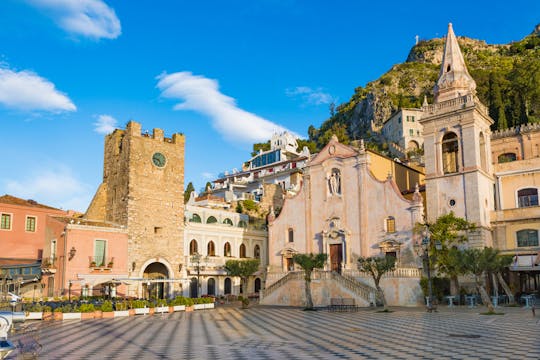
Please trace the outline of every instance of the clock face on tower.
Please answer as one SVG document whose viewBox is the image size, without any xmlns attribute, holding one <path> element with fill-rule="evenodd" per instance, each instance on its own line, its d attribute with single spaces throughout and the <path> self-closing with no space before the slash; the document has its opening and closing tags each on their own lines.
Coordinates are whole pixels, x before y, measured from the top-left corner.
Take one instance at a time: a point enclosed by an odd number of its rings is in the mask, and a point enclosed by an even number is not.
<svg viewBox="0 0 540 360">
<path fill-rule="evenodd" d="M 165 157 L 162 153 L 157 152 L 153 154 L 152 159 L 153 164 L 158 167 L 164 167 L 166 162 L 166 158 Z"/>
</svg>

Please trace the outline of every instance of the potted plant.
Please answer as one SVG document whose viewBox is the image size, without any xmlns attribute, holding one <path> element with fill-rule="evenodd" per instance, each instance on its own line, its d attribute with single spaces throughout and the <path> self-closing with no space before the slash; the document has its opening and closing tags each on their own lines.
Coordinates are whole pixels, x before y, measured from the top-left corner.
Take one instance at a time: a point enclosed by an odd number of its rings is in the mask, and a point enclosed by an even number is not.
<svg viewBox="0 0 540 360">
<path fill-rule="evenodd" d="M 127 301 L 123 301 L 121 302 L 116 302 L 115 305 L 114 317 L 125 317 L 134 315 L 134 311 L 133 309 L 129 310 L 129 305 Z"/>
<path fill-rule="evenodd" d="M 134 308 L 134 314 L 136 315 L 143 314 L 149 314 L 150 312 L 149 308 L 148 307 L 148 302 L 145 300 L 133 300 L 130 302 L 130 306 L 133 310 Z"/>
<path fill-rule="evenodd" d="M 93 319 L 94 317 L 95 308 L 94 304 L 81 304 L 78 310 L 80 313 L 80 318 L 84 320 L 87 319 Z"/>
<path fill-rule="evenodd" d="M 42 307 L 43 311 L 43 315 L 42 319 L 45 320 L 51 320 L 53 319 L 53 315 L 51 306 L 45 305 Z"/>
<path fill-rule="evenodd" d="M 94 261 L 91 261 L 90 266 L 92 268 L 96 267 L 97 265 L 98 264 Z"/>
<path fill-rule="evenodd" d="M 173 311 L 186 311 L 187 299 L 182 296 L 178 296 L 170 301 L 169 305 L 172 307 Z"/>
<path fill-rule="evenodd" d="M 167 300 L 163 299 L 158 299 L 157 302 L 155 309 L 155 313 L 164 313 L 169 311 L 169 307 L 167 305 Z"/>
<path fill-rule="evenodd" d="M 105 300 L 101 306 L 102 317 L 105 318 L 113 318 L 115 315 L 113 311 L 113 305 L 111 301 L 109 300 Z"/>
<path fill-rule="evenodd" d="M 112 268 L 114 264 L 114 262 L 113 261 L 109 261 L 108 264 L 108 268 Z"/>
<path fill-rule="evenodd" d="M 25 304 L 24 308 L 25 312 L 25 319 L 28 320 L 42 320 L 43 318 L 43 307 L 41 304 L 37 303 L 35 304 Z"/>
</svg>

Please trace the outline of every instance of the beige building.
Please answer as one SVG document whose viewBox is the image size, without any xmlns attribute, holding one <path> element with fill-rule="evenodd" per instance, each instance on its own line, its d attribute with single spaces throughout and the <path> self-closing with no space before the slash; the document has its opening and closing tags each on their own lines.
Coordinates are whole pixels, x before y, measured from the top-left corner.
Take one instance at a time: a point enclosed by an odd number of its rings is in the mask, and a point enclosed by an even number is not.
<svg viewBox="0 0 540 360">
<path fill-rule="evenodd" d="M 390 145 L 389 150 L 395 156 L 402 157 L 406 157 L 407 153 L 419 150 L 423 147 L 423 129 L 419 120 L 422 118 L 423 113 L 422 109 L 406 108 L 402 108 L 397 111 L 389 118 L 385 121 L 381 130 L 384 137 Z"/>
</svg>

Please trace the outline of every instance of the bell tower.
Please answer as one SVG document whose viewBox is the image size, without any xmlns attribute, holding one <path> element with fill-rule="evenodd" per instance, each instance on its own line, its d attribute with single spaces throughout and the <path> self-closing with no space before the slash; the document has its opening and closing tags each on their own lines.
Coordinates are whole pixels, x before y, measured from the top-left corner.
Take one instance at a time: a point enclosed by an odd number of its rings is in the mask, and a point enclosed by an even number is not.
<svg viewBox="0 0 540 360">
<path fill-rule="evenodd" d="M 490 213 L 494 208 L 494 180 L 492 174 L 490 143 L 490 126 L 493 122 L 486 108 L 475 95 L 476 84 L 468 71 L 451 24 L 449 23 L 442 63 L 438 80 L 434 88 L 434 103 L 423 105 L 424 116 L 420 121 L 423 127 L 426 175 L 426 189 L 428 222 L 433 222 L 440 216 L 453 211 L 456 215 L 476 224 L 479 230 L 469 236 L 470 246 L 480 247 L 492 245 L 490 225 Z"/>
</svg>

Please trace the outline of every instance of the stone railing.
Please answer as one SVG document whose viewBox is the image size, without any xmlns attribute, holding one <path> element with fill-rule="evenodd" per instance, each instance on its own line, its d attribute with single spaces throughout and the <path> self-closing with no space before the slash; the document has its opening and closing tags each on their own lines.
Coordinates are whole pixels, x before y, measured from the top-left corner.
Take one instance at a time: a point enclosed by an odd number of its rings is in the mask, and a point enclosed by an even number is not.
<svg viewBox="0 0 540 360">
<path fill-rule="evenodd" d="M 432 104 L 427 106 L 423 107 L 423 110 L 430 114 L 434 114 L 443 111 L 448 112 L 446 111 L 456 110 L 472 106 L 476 106 L 480 111 L 487 114 L 487 108 L 482 104 L 478 100 L 477 102 L 472 94 L 468 94 L 463 96 L 452 99 L 439 103 Z"/>
<path fill-rule="evenodd" d="M 286 283 L 290 280 L 296 280 L 303 279 L 304 277 L 304 272 L 302 271 L 292 271 L 294 272 L 289 272 L 284 276 L 261 291 L 261 299 L 268 296 Z"/>
<path fill-rule="evenodd" d="M 395 270 L 387 273 L 383 275 L 383 278 L 419 278 L 423 275 L 421 269 L 415 268 L 396 268 Z M 356 270 L 345 270 L 344 273 L 348 276 L 355 278 L 371 278 L 370 274 Z"/>
<path fill-rule="evenodd" d="M 375 288 L 367 284 L 362 283 L 351 277 L 347 275 L 341 275 L 335 272 L 323 272 L 329 274 L 330 278 L 341 285 L 355 293 L 359 296 L 365 300 L 370 304 L 375 300 L 377 292 Z"/>
</svg>

